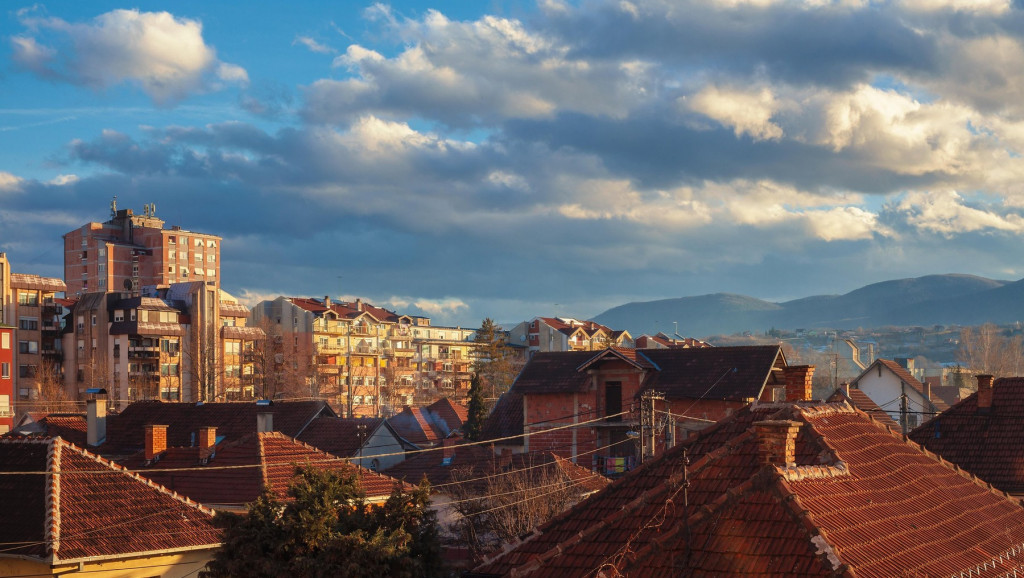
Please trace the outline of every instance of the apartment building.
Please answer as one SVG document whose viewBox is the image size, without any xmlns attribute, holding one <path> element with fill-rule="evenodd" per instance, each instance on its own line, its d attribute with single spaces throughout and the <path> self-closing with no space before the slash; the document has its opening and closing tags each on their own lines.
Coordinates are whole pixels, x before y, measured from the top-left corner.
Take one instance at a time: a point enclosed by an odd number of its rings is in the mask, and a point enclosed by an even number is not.
<svg viewBox="0 0 1024 578">
<path fill-rule="evenodd" d="M 39 397 L 39 380 L 43 373 L 54 378 L 48 381 L 59 381 L 62 360 L 61 321 L 65 302 L 60 296 L 66 289 L 64 282 L 59 279 L 12 272 L 6 254 L 0 253 L 0 323 L 14 328 L 11 345 L 13 357 L 9 362 L 12 379 L 12 398 L 18 410 L 29 409 L 32 402 Z"/>
<path fill-rule="evenodd" d="M 430 403 L 440 395 L 466 395 L 470 383 L 474 329 L 432 326 L 428 317 L 404 315 L 357 300 L 350 302 L 332 301 L 328 296 L 321 299 L 283 296 L 254 305 L 248 324 L 264 330 L 274 347 L 275 370 L 287 391 L 284 395 L 319 396 L 332 400 L 348 416 L 377 416 L 397 412 L 403 406 L 421 402 Z M 293 386 L 298 383 L 305 384 L 300 389 Z"/>
<path fill-rule="evenodd" d="M 137 215 L 130 209 L 117 209 L 116 198 L 111 204 L 110 219 L 105 222 L 90 222 L 64 235 L 64 273 L 69 297 L 98 292 L 138 291 L 143 285 L 166 286 L 176 283 L 199 281 L 216 288 L 220 287 L 220 237 L 186 230 L 176 226 L 165 228 L 164 221 L 156 217 L 156 205 L 146 205 L 142 215 Z"/>
<path fill-rule="evenodd" d="M 248 310 L 229 295 L 200 282 L 173 284 L 165 288 L 146 286 L 138 293 L 88 292 L 75 303 L 70 317 L 73 321 L 65 337 L 66 362 L 65 387 L 83 399 L 88 389 L 106 388 L 110 399 L 121 408 L 134 401 L 154 399 L 191 402 L 251 398 L 253 394 L 254 359 L 252 355 L 263 336 L 260 330 L 244 327 Z"/>
<path fill-rule="evenodd" d="M 515 346 L 526 346 L 530 357 L 540 351 L 550 352 L 573 351 L 595 351 L 611 346 L 631 348 L 636 346 L 631 335 L 626 330 L 614 330 L 598 323 L 563 317 L 536 317 L 529 321 L 525 321 L 515 326 L 509 333 L 509 344 Z"/>
</svg>

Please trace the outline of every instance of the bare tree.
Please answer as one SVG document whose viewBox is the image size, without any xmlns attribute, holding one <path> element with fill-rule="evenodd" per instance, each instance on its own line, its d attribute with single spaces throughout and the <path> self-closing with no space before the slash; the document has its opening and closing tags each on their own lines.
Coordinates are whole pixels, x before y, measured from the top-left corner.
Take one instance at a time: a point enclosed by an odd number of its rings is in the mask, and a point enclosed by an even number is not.
<svg viewBox="0 0 1024 578">
<path fill-rule="evenodd" d="M 538 457 L 524 459 L 508 472 L 502 470 L 495 459 L 486 467 L 461 466 L 452 471 L 452 481 L 456 483 L 447 491 L 453 499 L 453 508 L 458 515 L 448 528 L 450 532 L 476 552 L 491 551 L 501 544 L 515 540 L 581 500 L 586 493 L 586 486 L 574 482 L 558 464 L 555 457 Z M 548 463 L 540 462 L 550 458 Z"/>
<path fill-rule="evenodd" d="M 51 361 L 45 361 L 37 367 L 35 378 L 35 390 L 39 393 L 35 405 L 34 410 L 47 413 L 60 412 L 74 412 L 77 406 L 68 394 L 59 371 L 57 364 Z"/>
<path fill-rule="evenodd" d="M 999 377 L 1018 376 L 1024 368 L 1024 346 L 1021 335 L 1012 335 L 993 324 L 986 324 L 976 328 L 966 328 L 961 331 L 957 360 L 970 372 L 993 375 Z"/>
</svg>

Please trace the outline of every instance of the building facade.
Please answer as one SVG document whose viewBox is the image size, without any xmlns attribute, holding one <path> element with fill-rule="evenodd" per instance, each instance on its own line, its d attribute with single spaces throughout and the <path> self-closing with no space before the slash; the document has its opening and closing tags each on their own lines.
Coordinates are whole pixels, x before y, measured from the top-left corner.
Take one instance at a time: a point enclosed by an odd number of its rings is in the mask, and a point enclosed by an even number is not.
<svg viewBox="0 0 1024 578">
<path fill-rule="evenodd" d="M 509 333 L 509 344 L 515 346 L 526 346 L 529 357 L 538 352 L 597 351 L 610 346 L 632 348 L 636 346 L 631 335 L 626 330 L 615 330 L 591 321 L 582 321 L 571 318 L 559 317 L 536 317 L 529 321 L 525 321 L 515 326 Z"/>
<path fill-rule="evenodd" d="M 184 282 L 201 281 L 216 288 L 220 287 L 220 237 L 184 230 L 179 227 L 164 228 L 164 221 L 156 217 L 155 205 L 147 205 L 143 215 L 135 215 L 131 209 L 117 210 L 115 198 L 111 205 L 110 219 L 105 222 L 90 222 L 64 235 L 64 273 L 68 296 L 78 296 L 93 292 L 137 291 L 147 285 L 163 286 Z"/>
<path fill-rule="evenodd" d="M 0 434 L 5 434 L 14 427 L 14 415 L 12 402 L 15 398 L 14 391 L 13 369 L 14 365 L 13 347 L 14 341 L 14 328 L 0 323 Z"/>
</svg>

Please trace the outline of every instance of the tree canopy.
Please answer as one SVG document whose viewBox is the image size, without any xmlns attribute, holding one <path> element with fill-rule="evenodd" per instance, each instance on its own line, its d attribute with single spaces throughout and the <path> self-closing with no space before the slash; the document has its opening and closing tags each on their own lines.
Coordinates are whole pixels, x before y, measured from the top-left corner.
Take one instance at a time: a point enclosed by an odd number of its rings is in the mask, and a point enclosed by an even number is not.
<svg viewBox="0 0 1024 578">
<path fill-rule="evenodd" d="M 515 378 L 522 364 L 517 358 L 512 348 L 507 344 L 506 335 L 502 327 L 489 318 L 485 318 L 475 336 L 475 342 L 481 345 L 475 351 L 474 369 L 488 393 L 488 397 L 495 398 L 506 391 Z"/>
<path fill-rule="evenodd" d="M 345 474 L 313 468 L 300 468 L 289 491 L 290 500 L 283 502 L 267 491 L 250 506 L 247 515 L 218 512 L 216 520 L 224 529 L 223 545 L 200 576 L 207 578 L 238 576 L 269 577 L 284 576 L 307 577 L 348 576 L 354 578 L 388 576 L 403 578 L 444 576 L 435 513 L 428 508 L 429 490 L 426 481 L 409 493 L 397 487 L 385 504 L 376 507 L 366 504 L 355 474 Z"/>
<path fill-rule="evenodd" d="M 478 441 L 482 432 L 482 426 L 488 415 L 488 409 L 485 402 L 479 374 L 474 373 L 471 382 L 470 388 L 468 394 L 469 399 L 468 404 L 468 418 L 462 429 L 467 440 L 474 441 Z"/>
</svg>

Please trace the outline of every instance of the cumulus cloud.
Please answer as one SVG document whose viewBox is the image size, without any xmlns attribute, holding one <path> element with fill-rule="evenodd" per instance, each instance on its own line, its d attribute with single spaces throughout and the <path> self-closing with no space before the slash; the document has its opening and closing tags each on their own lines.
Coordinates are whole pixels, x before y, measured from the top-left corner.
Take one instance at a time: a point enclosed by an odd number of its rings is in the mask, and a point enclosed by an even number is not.
<svg viewBox="0 0 1024 578">
<path fill-rule="evenodd" d="M 28 30 L 24 34 L 13 36 L 11 40 L 14 61 L 23 68 L 47 78 L 102 89 L 126 82 L 136 85 L 160 105 L 174 104 L 192 93 L 209 89 L 221 83 L 245 85 L 249 77 L 243 67 L 218 60 L 214 49 L 204 42 L 201 22 L 186 18 L 178 18 L 167 12 L 141 12 L 137 10 L 113 10 L 85 23 L 71 23 L 58 18 L 37 18 L 28 14 L 22 14 L 21 22 Z"/>
<path fill-rule="evenodd" d="M 10 192 L 19 190 L 23 180 L 19 177 L 8 172 L 0 171 L 0 192 Z"/>
<path fill-rule="evenodd" d="M 767 88 L 755 92 L 709 86 L 693 96 L 689 103 L 690 108 L 713 119 L 734 130 L 736 136 L 748 135 L 757 140 L 767 140 L 778 139 L 783 136 L 782 128 L 770 121 L 776 110 L 775 98 Z"/>
<path fill-rule="evenodd" d="M 969 232 L 984 231 L 999 231 L 1019 234 L 1024 233 L 1024 217 L 1014 213 L 997 214 L 994 210 L 979 206 L 970 206 L 960 194 L 954 191 L 915 192 L 907 194 L 899 203 L 896 210 L 905 214 L 908 224 L 925 231 L 949 237 Z"/>
</svg>

